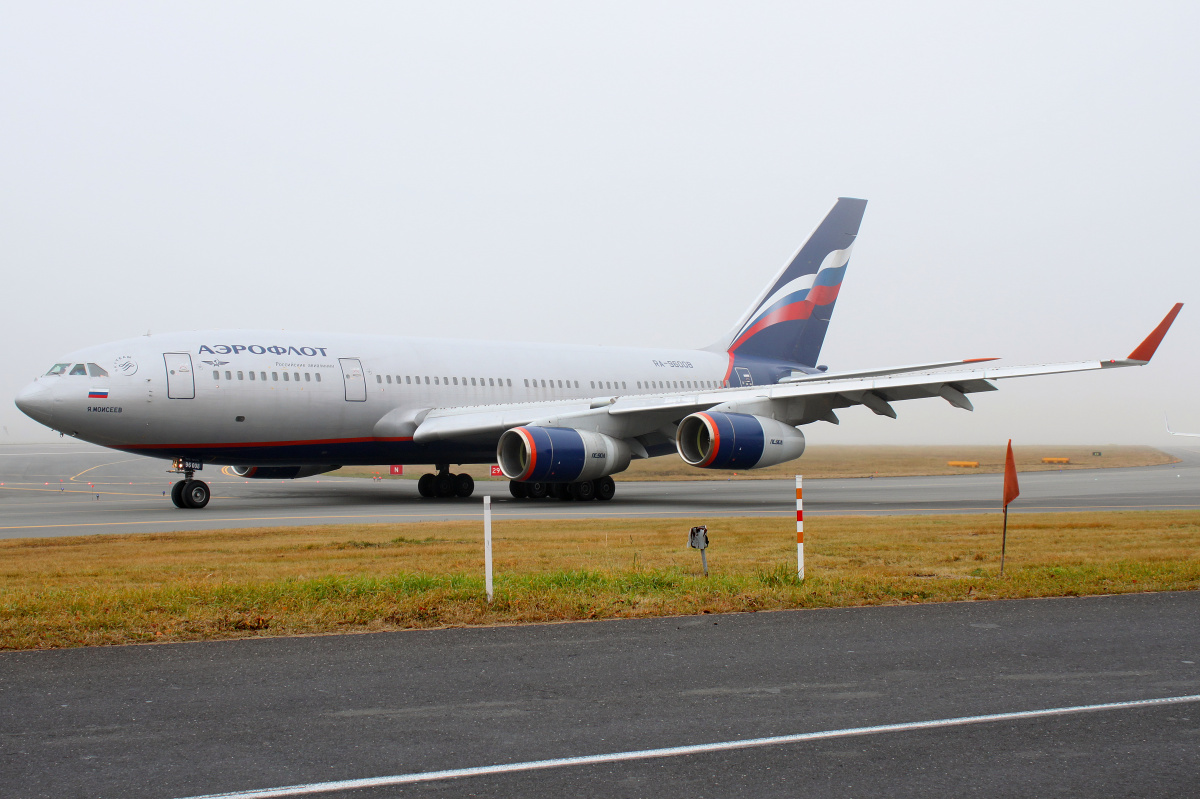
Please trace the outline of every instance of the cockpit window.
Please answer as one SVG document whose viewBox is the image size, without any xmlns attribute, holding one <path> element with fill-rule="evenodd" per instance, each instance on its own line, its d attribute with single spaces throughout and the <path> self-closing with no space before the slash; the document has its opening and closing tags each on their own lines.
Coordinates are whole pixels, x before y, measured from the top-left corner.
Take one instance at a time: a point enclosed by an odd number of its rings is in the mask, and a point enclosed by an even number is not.
<svg viewBox="0 0 1200 799">
<path fill-rule="evenodd" d="M 61 375 L 65 373 L 71 365 L 67 363 L 62 363 L 56 364 L 46 373 L 46 376 Z"/>
<path fill-rule="evenodd" d="M 85 364 L 75 364 L 71 369 L 69 373 L 70 376 L 86 376 L 87 373 Z"/>
<path fill-rule="evenodd" d="M 88 363 L 87 368 L 89 376 L 94 377 L 108 377 L 109 373 L 97 364 L 93 363 Z"/>
</svg>

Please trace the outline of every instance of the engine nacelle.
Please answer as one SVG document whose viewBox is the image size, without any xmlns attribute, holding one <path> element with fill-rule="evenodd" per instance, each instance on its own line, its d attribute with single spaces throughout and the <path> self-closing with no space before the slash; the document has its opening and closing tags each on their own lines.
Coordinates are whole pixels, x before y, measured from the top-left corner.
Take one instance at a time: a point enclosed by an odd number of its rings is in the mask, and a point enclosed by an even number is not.
<svg viewBox="0 0 1200 799">
<path fill-rule="evenodd" d="M 326 473 L 341 468 L 341 465 L 317 466 L 307 466 L 229 466 L 230 471 L 237 476 L 253 479 L 296 479 Z"/>
<path fill-rule="evenodd" d="M 682 459 L 690 465 L 700 468 L 729 469 L 750 469 L 771 466 L 797 458 L 804 452 L 805 437 L 797 428 L 772 419 L 745 414 L 716 412 L 700 412 L 688 416 L 679 424 L 676 435 L 677 450 Z"/>
<path fill-rule="evenodd" d="M 618 439 L 595 432 L 555 427 L 522 426 L 511 429 L 502 434 L 497 445 L 497 461 L 505 476 L 514 481 L 573 482 L 593 479 L 620 472 L 627 468 L 631 458 L 630 446 Z"/>
</svg>

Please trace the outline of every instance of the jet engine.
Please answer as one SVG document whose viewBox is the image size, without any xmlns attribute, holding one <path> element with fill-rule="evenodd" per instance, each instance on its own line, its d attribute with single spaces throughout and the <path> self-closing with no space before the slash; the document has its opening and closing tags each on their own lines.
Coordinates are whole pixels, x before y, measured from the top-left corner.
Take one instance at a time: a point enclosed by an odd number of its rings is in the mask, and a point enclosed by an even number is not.
<svg viewBox="0 0 1200 799">
<path fill-rule="evenodd" d="M 230 471 L 237 476 L 253 479 L 296 479 L 326 473 L 341 468 L 341 465 L 317 466 L 305 465 L 307 466 L 229 466 Z"/>
<path fill-rule="evenodd" d="M 623 441 L 600 433 L 557 427 L 522 426 L 510 429 L 501 435 L 497 447 L 497 461 L 504 475 L 511 480 L 522 482 L 537 481 L 556 483 L 580 482 L 614 474 L 627 468 L 631 458 L 630 446 Z"/>
<path fill-rule="evenodd" d="M 771 466 L 797 458 L 804 452 L 805 437 L 797 428 L 775 420 L 746 414 L 715 412 L 699 412 L 684 418 L 677 428 L 676 441 L 678 453 L 687 464 L 701 468 L 730 469 L 750 469 Z"/>
</svg>

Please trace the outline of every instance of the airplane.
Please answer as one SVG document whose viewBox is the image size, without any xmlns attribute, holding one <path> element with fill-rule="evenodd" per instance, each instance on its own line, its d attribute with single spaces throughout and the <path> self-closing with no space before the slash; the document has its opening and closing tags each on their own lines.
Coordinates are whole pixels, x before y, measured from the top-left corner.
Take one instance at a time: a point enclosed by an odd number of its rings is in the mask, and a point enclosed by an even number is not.
<svg viewBox="0 0 1200 799">
<path fill-rule="evenodd" d="M 436 472 L 422 475 L 417 487 L 421 497 L 469 497 L 475 488 L 471 475 L 451 473 L 450 464 L 498 463 L 514 498 L 611 499 L 616 491 L 612 475 L 625 470 L 632 460 L 678 453 L 687 464 L 700 469 L 749 470 L 800 458 L 805 447 L 804 425 L 822 421 L 838 424 L 837 410 L 858 405 L 895 419 L 894 402 L 939 396 L 957 409 L 974 410 L 967 394 L 996 390 L 997 379 L 1142 365 L 1150 360 L 1181 307 L 1177 303 L 1148 337 L 1125 359 L 1013 367 L 982 366 L 989 358 L 834 372 L 817 362 L 865 210 L 863 199 L 841 198 L 721 341 L 702 349 L 612 347 L 249 330 L 219 330 L 151 335 L 81 349 L 64 357 L 17 396 L 16 407 L 36 421 L 72 437 L 118 450 L 169 460 L 178 479 L 170 493 L 177 508 L 198 509 L 208 505 L 211 489 L 194 475 L 208 465 L 223 465 L 239 477 L 286 480 L 321 474 L 346 465 L 435 464 Z"/>
</svg>

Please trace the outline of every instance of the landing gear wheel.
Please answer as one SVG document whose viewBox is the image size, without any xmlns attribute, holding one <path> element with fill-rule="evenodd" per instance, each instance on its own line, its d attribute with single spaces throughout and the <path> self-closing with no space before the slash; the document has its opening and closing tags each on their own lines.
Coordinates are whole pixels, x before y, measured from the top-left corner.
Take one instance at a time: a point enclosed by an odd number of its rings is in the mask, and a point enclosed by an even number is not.
<svg viewBox="0 0 1200 799">
<path fill-rule="evenodd" d="M 173 503 L 177 508 L 186 509 L 188 507 L 184 500 L 183 493 L 186 481 L 180 480 L 173 484 L 170 494 Z"/>
<path fill-rule="evenodd" d="M 595 489 L 595 498 L 599 500 L 606 501 L 611 500 L 615 493 L 615 482 L 610 476 L 606 476 L 593 481 Z"/>
<path fill-rule="evenodd" d="M 431 498 L 435 496 L 434 482 L 435 478 L 432 473 L 426 473 L 421 476 L 418 481 L 417 487 L 419 495 L 424 498 Z"/>
<path fill-rule="evenodd" d="M 203 481 L 195 480 L 186 482 L 182 491 L 182 498 L 188 508 L 195 509 L 200 509 L 206 506 L 210 500 L 211 494 L 209 487 Z"/>
<path fill-rule="evenodd" d="M 446 498 L 454 496 L 455 490 L 455 483 L 454 476 L 448 472 L 440 472 L 434 478 L 434 483 L 435 495 L 439 498 Z"/>
<path fill-rule="evenodd" d="M 514 498 L 523 499 L 528 496 L 528 489 L 527 484 L 513 479 L 509 484 L 509 489 L 510 493 Z"/>
<path fill-rule="evenodd" d="M 547 483 L 538 481 L 525 482 L 528 499 L 538 499 L 546 497 L 549 491 L 549 486 Z"/>
<path fill-rule="evenodd" d="M 552 483 L 549 488 L 549 492 L 552 497 L 562 500 L 568 500 L 572 499 L 570 491 L 569 484 L 565 483 Z"/>
<path fill-rule="evenodd" d="M 474 488 L 474 481 L 470 474 L 463 473 L 454 476 L 454 492 L 457 497 L 462 498 L 467 498 L 472 495 Z"/>
<path fill-rule="evenodd" d="M 571 494 L 574 499 L 580 501 L 589 501 L 595 498 L 595 486 L 593 481 L 585 480 L 585 481 L 574 483 L 570 485 Z"/>
</svg>

